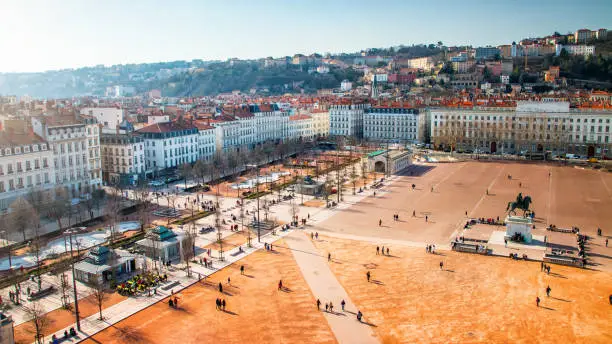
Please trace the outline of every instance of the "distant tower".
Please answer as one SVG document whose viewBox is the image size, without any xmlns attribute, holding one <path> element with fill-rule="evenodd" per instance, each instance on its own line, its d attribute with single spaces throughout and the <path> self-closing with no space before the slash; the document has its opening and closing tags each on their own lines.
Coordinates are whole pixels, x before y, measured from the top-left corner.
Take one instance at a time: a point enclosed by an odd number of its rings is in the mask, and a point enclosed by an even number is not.
<svg viewBox="0 0 612 344">
<path fill-rule="evenodd" d="M 371 97 L 374 99 L 378 98 L 378 90 L 377 79 L 376 74 L 374 74 L 373 79 L 372 88 L 372 92 Z"/>
</svg>

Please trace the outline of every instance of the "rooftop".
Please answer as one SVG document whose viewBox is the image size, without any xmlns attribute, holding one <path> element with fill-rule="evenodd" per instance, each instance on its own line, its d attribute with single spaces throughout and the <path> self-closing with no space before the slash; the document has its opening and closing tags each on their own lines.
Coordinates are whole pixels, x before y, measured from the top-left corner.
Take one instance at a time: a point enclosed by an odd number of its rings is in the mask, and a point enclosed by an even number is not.
<svg viewBox="0 0 612 344">
<path fill-rule="evenodd" d="M 162 123 L 156 123 L 145 127 L 138 130 L 137 132 L 142 133 L 164 133 L 178 131 L 194 129 L 196 127 L 192 125 L 187 123 L 182 124 L 175 122 L 166 122 Z"/>
</svg>

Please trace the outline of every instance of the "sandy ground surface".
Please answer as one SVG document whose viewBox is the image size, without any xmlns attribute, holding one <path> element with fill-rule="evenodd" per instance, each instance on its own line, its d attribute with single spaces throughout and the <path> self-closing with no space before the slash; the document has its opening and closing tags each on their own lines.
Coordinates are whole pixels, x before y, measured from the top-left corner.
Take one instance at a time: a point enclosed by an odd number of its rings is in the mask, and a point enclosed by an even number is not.
<svg viewBox="0 0 612 344">
<path fill-rule="evenodd" d="M 542 228 L 551 222 L 560 227 L 578 226 L 584 232 L 593 234 L 599 226 L 608 235 L 612 235 L 612 216 L 607 216 L 612 206 L 612 174 L 593 170 L 582 170 L 577 168 L 542 164 L 464 162 L 441 164 L 413 165 L 394 184 L 384 187 L 389 192 L 385 195 L 370 196 L 349 208 L 344 210 L 320 224 L 318 228 L 343 233 L 437 243 L 448 243 L 457 233 L 466 219 L 465 212 L 471 217 L 504 218 L 507 204 L 520 192 L 533 198 L 532 207 L 536 214 L 536 226 Z M 401 221 L 392 221 L 393 214 L 399 214 Z M 378 219 L 383 219 L 383 227 L 378 226 Z M 411 187 L 412 183 L 416 186 L 414 191 Z M 417 216 L 412 216 L 413 210 Z M 425 222 L 426 215 L 429 221 Z"/>
<path fill-rule="evenodd" d="M 48 328 L 43 332 L 46 336 L 54 333 L 66 327 L 75 322 L 75 314 L 71 311 L 60 308 L 46 314 L 46 318 L 48 319 Z M 27 322 L 14 327 L 15 343 L 20 344 L 31 343 L 34 341 L 35 329 L 31 322 Z M 99 312 L 97 302 L 93 294 L 83 299 L 79 300 L 79 313 L 83 319 Z M 128 298 L 117 293 L 109 293 L 107 298 L 103 303 L 103 316 L 104 314 L 104 309 L 123 301 Z M 72 305 L 72 309 L 74 309 L 74 302 Z"/>
<path fill-rule="evenodd" d="M 245 276 L 240 276 L 239 265 L 233 265 L 213 275 L 206 280 L 179 293 L 179 310 L 171 308 L 165 302 L 156 304 L 120 322 L 89 339 L 84 343 L 200 343 L 204 341 L 214 343 L 335 343 L 334 337 L 322 313 L 316 311 L 315 300 L 294 260 L 291 253 L 283 250 L 271 253 L 264 251 L 256 252 L 240 262 L 245 268 Z M 215 310 L 215 300 L 219 296 L 227 301 L 226 312 Z M 277 291 L 277 283 L 281 278 L 288 291 Z M 224 294 L 219 293 L 217 284 L 223 282 Z M 231 278 L 231 286 L 227 286 L 227 277 Z M 276 245 L 284 245 L 281 239 Z"/>
<path fill-rule="evenodd" d="M 368 243 L 319 236 L 314 242 L 321 255 L 331 251 L 335 259 L 330 266 L 353 301 L 364 314 L 366 321 L 374 325 L 374 329 L 382 343 L 610 343 L 612 339 L 612 326 L 609 299 L 612 274 L 553 265 L 550 276 L 540 272 L 540 263 L 508 260 L 504 258 L 445 252 L 441 255 L 426 254 L 421 248 L 391 247 L 391 257 L 376 255 L 375 246 Z M 365 273 L 371 271 L 373 282 L 367 283 Z M 541 308 L 535 306 L 536 295 L 542 299 Z M 550 298 L 546 296 L 545 289 L 549 284 L 552 290 Z M 444 271 L 439 268 L 440 260 L 444 262 Z"/>
<path fill-rule="evenodd" d="M 244 232 L 237 232 L 222 239 L 223 246 L 226 251 L 238 246 L 242 245 L 246 245 L 247 241 L 247 236 L 248 234 L 246 228 Z M 215 241 L 215 242 L 209 244 L 202 248 L 208 249 L 217 250 L 220 248 L 219 243 Z M 251 234 L 251 239 L 256 241 L 256 235 Z"/>
</svg>

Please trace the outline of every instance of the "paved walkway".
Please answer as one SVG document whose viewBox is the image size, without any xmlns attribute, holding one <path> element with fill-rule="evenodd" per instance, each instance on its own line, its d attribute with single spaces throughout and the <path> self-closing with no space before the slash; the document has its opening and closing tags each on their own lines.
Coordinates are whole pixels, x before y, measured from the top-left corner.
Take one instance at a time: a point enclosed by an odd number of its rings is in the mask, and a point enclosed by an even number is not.
<svg viewBox="0 0 612 344">
<path fill-rule="evenodd" d="M 335 336 L 339 343 L 379 343 L 369 325 L 357 321 L 356 317 L 357 309 L 350 299 L 347 293 L 338 281 L 330 269 L 326 257 L 319 256 L 313 244 L 303 232 L 295 232 L 285 238 L 285 241 L 291 250 L 297 263 L 301 270 L 304 277 L 315 297 L 321 300 L 322 304 L 331 301 L 335 307 L 334 313 L 323 312 Z M 341 300 L 345 300 L 346 304 L 345 308 L 347 312 L 342 312 L 341 305 Z"/>
</svg>

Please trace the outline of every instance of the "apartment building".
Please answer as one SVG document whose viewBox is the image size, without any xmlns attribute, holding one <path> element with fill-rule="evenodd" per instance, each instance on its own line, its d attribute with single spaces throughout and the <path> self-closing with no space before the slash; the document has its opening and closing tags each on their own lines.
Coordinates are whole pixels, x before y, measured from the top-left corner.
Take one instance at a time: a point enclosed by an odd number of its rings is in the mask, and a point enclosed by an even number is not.
<svg viewBox="0 0 612 344">
<path fill-rule="evenodd" d="M 53 152 L 45 141 L 38 135 L 30 133 L 25 130 L 16 132 L 11 130 L 0 132 L 0 210 L 4 212 L 17 197 L 24 197 L 30 190 L 50 190 L 54 188 L 55 184 L 55 171 L 51 163 L 54 157 Z"/>
<path fill-rule="evenodd" d="M 97 121 L 100 124 L 106 128 L 114 129 L 122 123 L 124 119 L 124 110 L 120 108 L 114 107 L 86 107 L 80 109 L 80 114 L 94 117 Z"/>
<path fill-rule="evenodd" d="M 255 143 L 262 143 L 272 141 L 276 141 L 289 136 L 289 113 L 286 111 L 282 111 L 277 104 L 271 104 L 266 103 L 262 104 L 253 104 L 249 105 L 249 109 L 255 118 Z"/>
<path fill-rule="evenodd" d="M 74 197 L 88 193 L 101 187 L 101 176 L 92 180 L 89 171 L 96 169 L 89 166 L 90 161 L 89 156 L 88 139 L 92 139 L 99 140 L 99 134 L 94 131 L 88 136 L 87 131 L 88 124 L 79 117 L 72 115 L 44 115 L 31 118 L 33 131 L 47 142 L 52 149 L 54 154 L 53 163 L 55 170 L 55 181 L 56 185 L 64 187 L 66 191 Z"/>
<path fill-rule="evenodd" d="M 289 117 L 289 139 L 298 140 L 308 141 L 313 139 L 313 131 L 312 129 L 313 125 L 313 121 L 312 116 L 305 114 L 297 114 Z"/>
<path fill-rule="evenodd" d="M 395 142 L 408 143 L 423 142 L 424 116 L 420 115 L 419 109 L 406 108 L 399 106 L 392 107 L 384 106 L 377 106 L 366 110 L 364 114 L 364 122 L 363 126 L 364 130 L 363 138 L 372 141 Z"/>
<path fill-rule="evenodd" d="M 100 136 L 101 126 L 94 117 L 87 115 L 81 115 L 81 119 L 86 126 L 86 136 L 88 144 L 88 157 L 90 185 L 100 185 L 102 182 L 102 168 Z"/>
<path fill-rule="evenodd" d="M 555 47 L 555 55 L 558 56 L 561 54 L 562 50 L 566 50 L 569 55 L 577 55 L 585 57 L 595 55 L 595 46 L 591 45 L 567 45 L 557 44 Z"/>
<path fill-rule="evenodd" d="M 143 180 L 146 172 L 145 149 L 145 141 L 144 136 L 124 131 L 119 133 L 102 133 L 100 137 L 100 141 L 103 147 L 102 152 L 102 173 L 104 182 L 111 185 L 137 185 L 139 181 Z"/>
<path fill-rule="evenodd" d="M 143 137 L 145 144 L 145 168 L 147 172 L 155 174 L 159 171 L 170 168 L 175 168 L 184 163 L 192 163 L 197 160 L 199 135 L 198 130 L 195 126 L 186 123 L 168 122 L 163 123 L 157 123 L 135 131 Z"/>
<path fill-rule="evenodd" d="M 329 110 L 330 124 L 330 135 L 335 136 L 352 136 L 358 138 L 363 138 L 363 118 L 365 110 L 370 107 L 370 103 L 364 102 L 343 100 L 330 106 Z"/>
<path fill-rule="evenodd" d="M 209 124 L 209 122 L 200 121 L 196 121 L 194 124 L 198 130 L 198 153 L 199 159 L 207 161 L 211 161 L 216 151 L 216 132 L 215 127 Z"/>
<path fill-rule="evenodd" d="M 309 114 L 312 118 L 312 127 L 313 137 L 317 138 L 318 137 L 325 137 L 329 136 L 330 130 L 330 119 L 329 112 L 326 110 L 313 109 Z"/>
<path fill-rule="evenodd" d="M 516 108 L 499 108 L 447 109 L 431 109 L 430 117 L 431 125 L 431 142 L 438 148 L 453 147 L 459 150 L 476 150 L 493 153 L 543 152 L 550 151 L 555 154 L 571 153 L 587 156 L 609 156 L 612 142 L 612 134 L 610 130 L 612 126 L 612 113 L 603 111 L 584 111 L 569 108 L 569 101 L 540 102 L 519 101 Z"/>
</svg>

